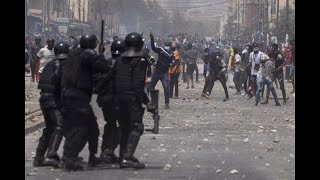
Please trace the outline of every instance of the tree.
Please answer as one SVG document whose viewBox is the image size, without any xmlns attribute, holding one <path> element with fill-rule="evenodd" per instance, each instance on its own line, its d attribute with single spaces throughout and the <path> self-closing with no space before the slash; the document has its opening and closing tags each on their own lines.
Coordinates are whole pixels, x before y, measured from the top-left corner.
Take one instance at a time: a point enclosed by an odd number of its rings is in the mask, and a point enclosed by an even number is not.
<svg viewBox="0 0 320 180">
<path fill-rule="evenodd" d="M 295 36 L 295 10 L 291 8 L 289 8 L 289 12 L 288 21 L 286 21 L 286 9 L 284 8 L 285 9 L 281 9 L 280 12 L 278 24 L 272 31 L 276 33 L 273 33 L 278 37 L 278 41 L 284 42 L 285 40 L 286 34 L 288 34 L 290 38 Z M 288 23 L 288 29 L 287 31 L 286 23 Z"/>
</svg>

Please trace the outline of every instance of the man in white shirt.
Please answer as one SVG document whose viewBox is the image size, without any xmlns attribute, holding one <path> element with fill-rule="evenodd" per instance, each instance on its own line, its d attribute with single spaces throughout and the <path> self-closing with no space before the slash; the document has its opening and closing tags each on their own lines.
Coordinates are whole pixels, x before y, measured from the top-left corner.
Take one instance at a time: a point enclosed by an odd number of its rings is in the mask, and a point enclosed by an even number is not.
<svg viewBox="0 0 320 180">
<path fill-rule="evenodd" d="M 249 55 L 249 62 L 247 66 L 251 67 L 251 71 L 250 84 L 252 93 L 250 92 L 248 92 L 249 99 L 254 95 L 256 94 L 257 80 L 256 82 L 257 74 L 258 70 L 259 72 L 260 66 L 260 62 L 262 58 L 263 55 L 265 55 L 264 53 L 260 51 L 258 43 L 253 43 L 253 53 L 252 51 Z"/>
<path fill-rule="evenodd" d="M 240 57 L 238 48 L 234 48 L 235 60 L 235 67 L 234 72 L 233 81 L 235 85 L 236 91 L 237 91 L 236 94 L 241 94 L 241 73 L 240 69 L 241 63 L 241 55 Z"/>
<path fill-rule="evenodd" d="M 36 72 L 37 72 L 36 77 L 38 83 L 39 81 L 39 79 L 43 69 L 46 65 L 46 64 L 52 60 L 53 60 L 54 56 L 54 52 L 53 48 L 54 44 L 54 40 L 52 39 L 48 39 L 47 42 L 47 46 L 41 49 L 40 50 L 37 54 L 36 65 L 37 65 Z"/>
</svg>

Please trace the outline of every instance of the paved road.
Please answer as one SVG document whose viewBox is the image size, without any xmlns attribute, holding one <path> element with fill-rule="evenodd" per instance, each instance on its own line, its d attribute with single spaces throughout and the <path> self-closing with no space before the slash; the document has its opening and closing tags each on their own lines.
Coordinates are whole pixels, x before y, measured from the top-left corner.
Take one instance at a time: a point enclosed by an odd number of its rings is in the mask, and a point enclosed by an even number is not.
<svg viewBox="0 0 320 180">
<path fill-rule="evenodd" d="M 180 98 L 170 100 L 170 110 L 163 109 L 164 105 L 163 92 L 160 86 L 160 111 L 161 121 L 159 134 L 155 135 L 148 132 L 144 133 L 137 149 L 136 156 L 148 165 L 142 170 L 119 169 L 115 167 L 103 168 L 81 172 L 64 172 L 60 169 L 44 168 L 33 169 L 32 164 L 32 156 L 35 151 L 40 132 L 39 130 L 25 137 L 25 171 L 27 180 L 87 180 L 164 179 L 195 179 L 199 180 L 214 179 L 220 179 L 276 180 L 295 179 L 295 100 L 291 94 L 287 104 L 276 108 L 272 99 L 268 105 L 253 106 L 254 100 L 248 100 L 240 95 L 233 95 L 236 91 L 229 88 L 230 100 L 226 102 L 222 102 L 224 95 L 222 87 L 217 81 L 209 101 L 200 97 L 204 79 L 201 76 L 200 83 L 195 83 L 195 89 L 185 89 L 185 84 L 180 85 Z M 104 122 L 102 118 L 102 114 L 98 107 L 93 102 L 102 135 Z M 147 112 L 144 119 L 147 129 L 152 123 L 151 117 Z M 79 154 L 87 160 L 88 156 L 88 146 Z M 162 170 L 167 163 L 171 165 L 171 171 Z M 292 91 L 291 84 L 286 83 L 287 91 Z M 230 174 L 233 169 L 239 172 L 235 174 Z M 29 177 L 28 173 L 37 173 Z M 62 146 L 58 152 L 62 153 Z M 276 92 L 281 95 L 280 89 Z"/>
</svg>

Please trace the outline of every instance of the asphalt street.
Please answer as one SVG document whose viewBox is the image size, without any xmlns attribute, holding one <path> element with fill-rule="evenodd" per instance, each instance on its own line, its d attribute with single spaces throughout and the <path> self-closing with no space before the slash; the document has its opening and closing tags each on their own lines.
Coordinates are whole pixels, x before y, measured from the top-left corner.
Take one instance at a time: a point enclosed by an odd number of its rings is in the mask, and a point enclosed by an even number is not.
<svg viewBox="0 0 320 180">
<path fill-rule="evenodd" d="M 253 180 L 284 180 L 295 179 L 295 101 L 294 96 L 290 94 L 292 87 L 291 83 L 285 83 L 286 88 L 289 99 L 287 104 L 276 108 L 273 98 L 269 100 L 269 104 L 265 105 L 253 106 L 254 98 L 249 100 L 241 95 L 234 95 L 236 89 L 229 89 L 230 101 L 222 102 L 224 95 L 222 87 L 218 81 L 216 82 L 210 100 L 200 97 L 204 83 L 204 78 L 200 74 L 200 83 L 195 83 L 195 89 L 185 89 L 186 84 L 182 83 L 180 87 L 179 99 L 170 99 L 170 110 L 163 109 L 164 105 L 163 91 L 160 81 L 157 86 L 160 91 L 160 127 L 159 134 L 153 134 L 146 131 L 142 136 L 135 155 L 148 166 L 143 170 L 121 169 L 112 166 L 79 172 L 65 172 L 60 169 L 54 169 L 50 167 L 32 168 L 32 161 L 42 129 L 30 134 L 25 137 L 25 180 L 132 180 L 163 179 L 230 180 L 242 179 Z M 101 111 L 96 104 L 94 95 L 92 102 L 100 127 L 100 144 L 103 131 L 104 121 Z M 146 129 L 151 127 L 153 122 L 149 113 L 145 111 L 144 121 Z M 88 146 L 80 154 L 87 162 L 88 158 Z M 282 97 L 280 89 L 276 89 L 278 96 Z M 63 141 L 58 153 L 62 154 Z M 198 65 L 200 73 L 202 75 L 202 65 Z"/>
</svg>

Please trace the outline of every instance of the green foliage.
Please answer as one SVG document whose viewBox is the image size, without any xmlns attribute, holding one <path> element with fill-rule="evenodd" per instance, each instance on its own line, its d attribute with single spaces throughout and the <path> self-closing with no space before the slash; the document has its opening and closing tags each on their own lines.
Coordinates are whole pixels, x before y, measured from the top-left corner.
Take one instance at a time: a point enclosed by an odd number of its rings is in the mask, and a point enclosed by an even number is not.
<svg viewBox="0 0 320 180">
<path fill-rule="evenodd" d="M 295 35 L 295 10 L 290 8 L 289 10 L 288 21 L 286 19 L 286 10 L 285 8 L 281 10 L 280 11 L 278 23 L 278 27 L 276 27 L 272 30 L 278 38 L 278 40 L 282 41 L 286 40 L 285 39 L 286 34 L 289 34 L 289 38 L 294 37 Z"/>
</svg>

